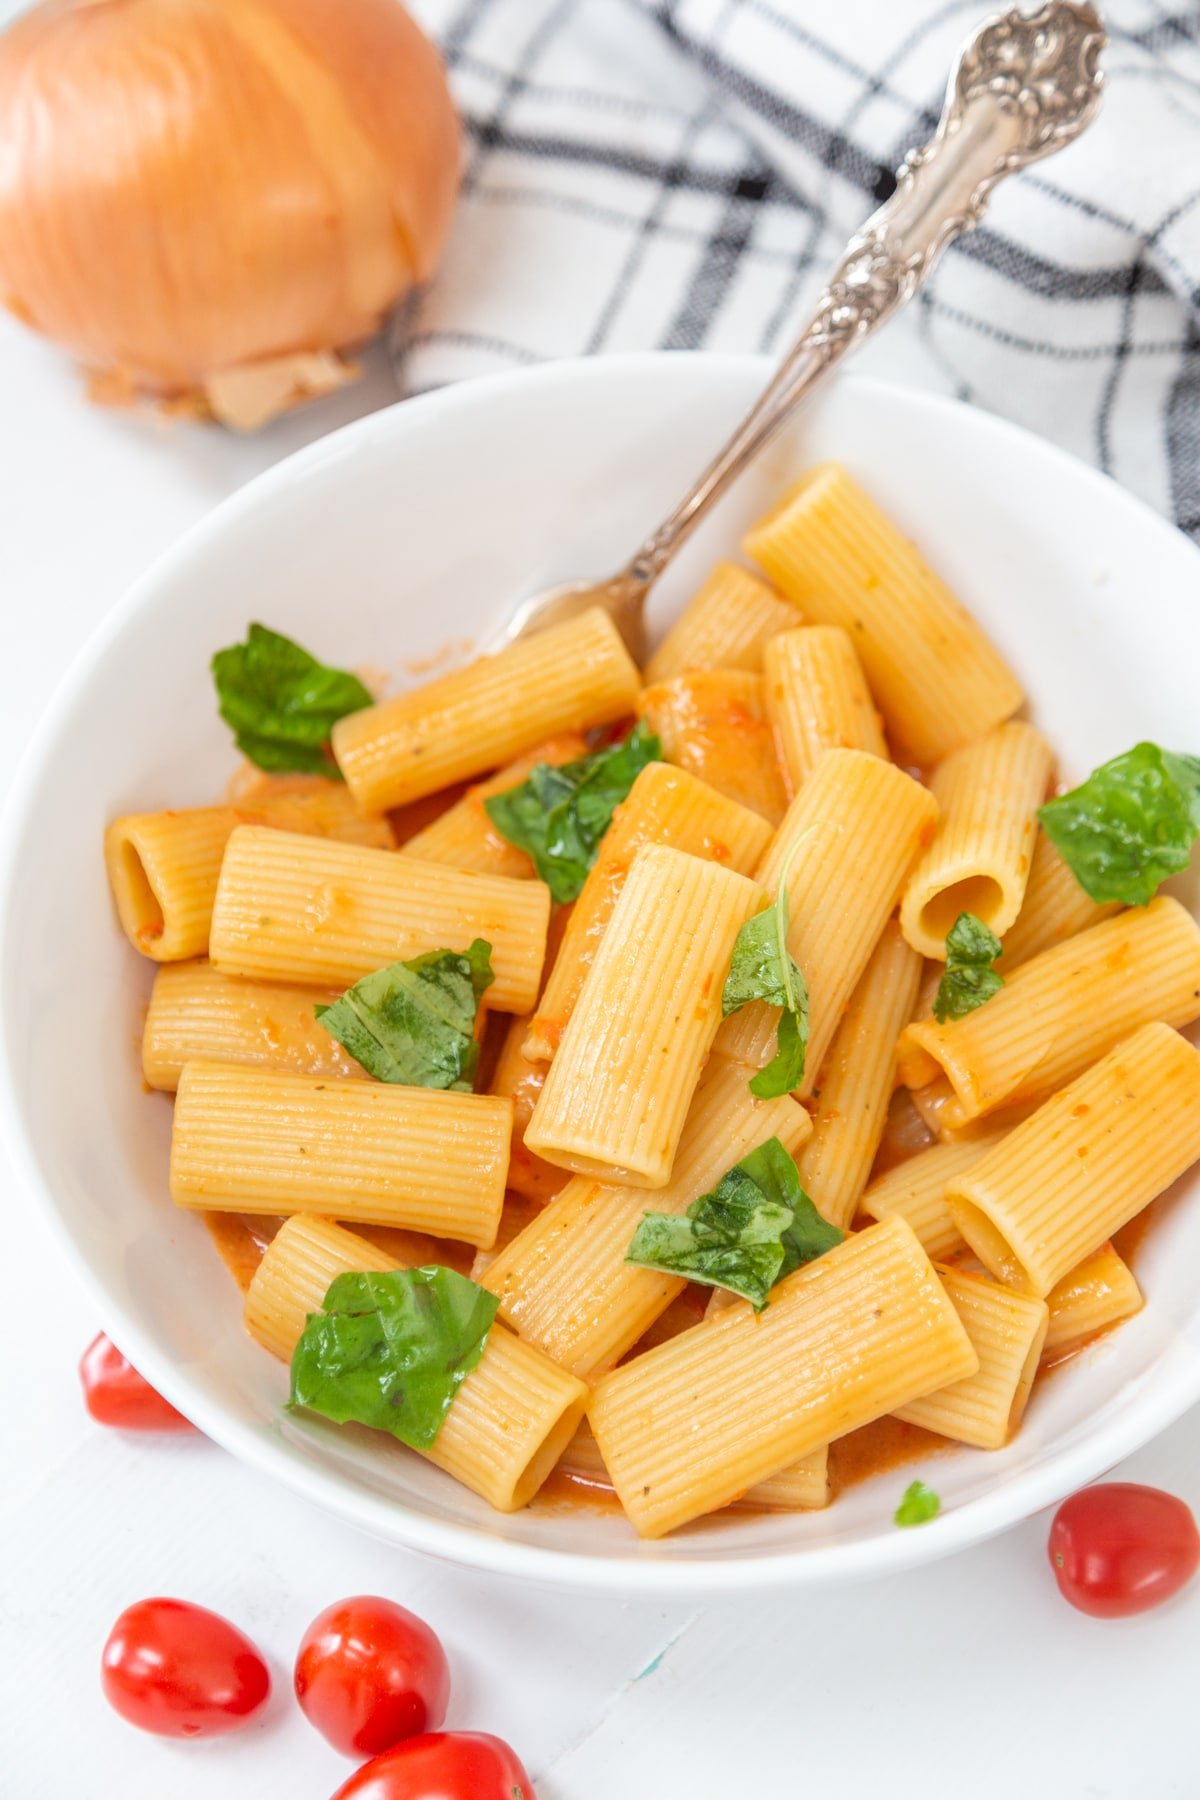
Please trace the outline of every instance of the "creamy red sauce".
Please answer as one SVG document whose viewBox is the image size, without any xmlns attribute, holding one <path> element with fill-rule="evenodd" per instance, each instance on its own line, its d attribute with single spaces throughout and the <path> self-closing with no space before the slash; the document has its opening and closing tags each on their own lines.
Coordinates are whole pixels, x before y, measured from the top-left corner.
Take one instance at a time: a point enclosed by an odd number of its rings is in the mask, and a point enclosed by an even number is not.
<svg viewBox="0 0 1200 1800">
<path fill-rule="evenodd" d="M 242 1294 L 246 1293 L 267 1246 L 282 1221 L 261 1216 L 216 1212 L 204 1214 L 204 1222 L 221 1259 L 234 1278 Z"/>
</svg>

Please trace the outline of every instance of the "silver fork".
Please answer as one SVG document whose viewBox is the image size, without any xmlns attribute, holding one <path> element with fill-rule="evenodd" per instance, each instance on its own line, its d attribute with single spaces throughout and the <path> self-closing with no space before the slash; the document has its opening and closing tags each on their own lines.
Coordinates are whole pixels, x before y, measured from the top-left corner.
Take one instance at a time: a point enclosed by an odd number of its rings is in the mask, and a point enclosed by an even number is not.
<svg viewBox="0 0 1200 1800">
<path fill-rule="evenodd" d="M 642 543 L 626 566 L 604 581 L 562 583 L 523 602 L 486 647 L 490 652 L 598 604 L 608 609 L 636 661 L 645 661 L 645 604 L 650 588 L 701 519 L 819 382 L 846 354 L 876 332 L 920 290 L 946 246 L 979 223 L 992 193 L 1003 178 L 1057 152 L 1078 137 L 1096 114 L 1103 78 L 1096 65 L 1107 38 L 1099 14 L 1087 0 L 1051 0 L 1032 16 L 1012 9 L 987 21 L 966 43 L 951 74 L 937 131 L 925 145 L 909 153 L 898 172 L 896 190 L 851 239 L 807 325 L 746 417 L 666 520 Z"/>
</svg>

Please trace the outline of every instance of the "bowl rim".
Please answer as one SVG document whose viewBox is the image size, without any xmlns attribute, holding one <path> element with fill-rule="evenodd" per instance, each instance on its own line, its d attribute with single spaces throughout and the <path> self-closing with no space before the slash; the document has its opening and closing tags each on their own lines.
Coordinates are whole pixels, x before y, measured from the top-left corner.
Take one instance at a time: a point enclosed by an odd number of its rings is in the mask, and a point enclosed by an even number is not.
<svg viewBox="0 0 1200 1800">
<path fill-rule="evenodd" d="M 703 1552 L 677 1559 L 605 1552 L 601 1555 L 517 1542 L 482 1528 L 412 1513 L 399 1501 L 349 1486 L 341 1476 L 254 1422 L 240 1420 L 194 1386 L 186 1371 L 168 1362 L 87 1260 L 60 1211 L 15 1096 L 13 1034 L 0 1001 L 0 1129 L 18 1178 L 95 1303 L 105 1331 L 154 1386 L 222 1449 L 356 1527 L 399 1547 L 498 1575 L 564 1589 L 677 1597 L 746 1593 L 776 1586 L 826 1586 L 900 1572 L 940 1558 L 1008 1529 L 1100 1475 L 1164 1430 L 1200 1399 L 1200 1359 L 1186 1359 L 1158 1372 L 1152 1384 L 1107 1424 L 1053 1453 L 1036 1469 L 1003 1477 L 993 1490 L 964 1501 L 917 1532 L 889 1528 L 870 1540 L 714 1558 Z M 482 377 L 403 400 L 353 421 L 270 466 L 206 513 L 153 560 L 93 629 L 53 691 L 16 768 L 0 822 L 0 959 L 8 932 L 19 873 L 15 851 L 30 822 L 42 767 L 101 656 L 133 623 L 157 590 L 200 550 L 275 493 L 371 441 L 417 425 L 424 413 L 468 413 L 515 388 L 576 382 L 653 381 L 664 364 L 689 366 L 701 382 L 720 372 L 736 378 L 768 373 L 769 357 L 697 352 L 644 352 L 593 358 L 570 358 Z M 1105 485 L 1109 507 L 1125 514 L 1132 532 L 1164 534 L 1193 549 L 1183 532 L 1111 478 L 1021 426 L 955 399 L 855 375 L 838 375 L 841 381 L 946 421 L 949 431 L 998 435 L 1072 479 Z"/>
</svg>

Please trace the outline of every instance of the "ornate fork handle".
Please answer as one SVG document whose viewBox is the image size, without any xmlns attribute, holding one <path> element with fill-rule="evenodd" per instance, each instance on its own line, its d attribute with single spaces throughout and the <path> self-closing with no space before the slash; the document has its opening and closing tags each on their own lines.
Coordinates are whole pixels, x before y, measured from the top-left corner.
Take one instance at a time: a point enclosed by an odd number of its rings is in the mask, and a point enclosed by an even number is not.
<svg viewBox="0 0 1200 1800">
<path fill-rule="evenodd" d="M 920 289 L 949 242 L 977 225 L 997 184 L 1004 178 L 1066 145 L 1088 125 L 1099 103 L 1102 81 L 1097 65 L 1106 37 L 1099 15 L 1086 0 L 1051 0 L 1032 16 L 1011 10 L 986 23 L 968 42 L 952 74 L 937 130 L 925 145 L 909 153 L 898 172 L 896 190 L 851 239 L 807 326 L 742 424 L 666 521 L 642 544 L 617 582 L 635 592 L 648 589 L 702 516 L 830 368 L 877 330 Z"/>
</svg>

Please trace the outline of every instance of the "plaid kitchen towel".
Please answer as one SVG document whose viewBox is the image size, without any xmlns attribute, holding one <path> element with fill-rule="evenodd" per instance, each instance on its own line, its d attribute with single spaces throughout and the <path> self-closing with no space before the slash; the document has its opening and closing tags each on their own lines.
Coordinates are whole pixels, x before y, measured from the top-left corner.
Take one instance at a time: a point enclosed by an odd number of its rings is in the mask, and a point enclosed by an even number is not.
<svg viewBox="0 0 1200 1800">
<path fill-rule="evenodd" d="M 407 391 L 546 358 L 650 348 L 781 352 L 798 331 L 848 236 L 890 191 L 903 153 L 930 135 L 960 42 L 994 9 L 978 0 L 415 0 L 414 10 L 442 45 L 469 134 L 464 200 L 448 257 L 433 285 L 395 324 L 396 354 Z M 854 361 L 865 373 L 963 397 L 1020 422 L 1102 467 L 1200 537 L 1200 7 L 1108 0 L 1105 100 L 1098 120 L 1075 146 L 1000 187 L 982 227 L 950 249 L 921 298 Z"/>
</svg>

